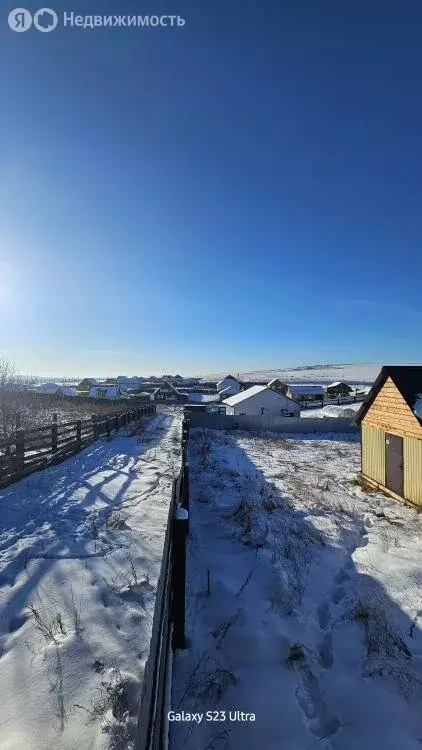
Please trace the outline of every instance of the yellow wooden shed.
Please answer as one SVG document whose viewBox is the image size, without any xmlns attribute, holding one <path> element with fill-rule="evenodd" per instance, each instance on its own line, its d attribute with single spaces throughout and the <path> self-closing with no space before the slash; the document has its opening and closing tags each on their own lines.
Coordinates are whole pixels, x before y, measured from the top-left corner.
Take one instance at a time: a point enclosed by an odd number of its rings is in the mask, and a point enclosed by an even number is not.
<svg viewBox="0 0 422 750">
<path fill-rule="evenodd" d="M 372 485 L 399 499 L 404 499 L 418 505 L 422 505 L 422 366 L 384 366 L 356 417 L 356 422 L 362 426 L 361 445 L 362 477 Z"/>
</svg>

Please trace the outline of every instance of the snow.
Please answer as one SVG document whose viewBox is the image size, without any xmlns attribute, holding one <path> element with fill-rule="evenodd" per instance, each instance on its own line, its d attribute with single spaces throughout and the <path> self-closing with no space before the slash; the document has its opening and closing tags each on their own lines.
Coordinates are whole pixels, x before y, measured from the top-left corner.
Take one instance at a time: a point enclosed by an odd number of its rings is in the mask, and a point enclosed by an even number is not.
<svg viewBox="0 0 422 750">
<path fill-rule="evenodd" d="M 255 385 L 243 391 L 224 400 L 223 403 L 230 406 L 234 406 L 239 403 L 264 391 L 268 388 L 266 385 Z"/>
<path fill-rule="evenodd" d="M 188 398 L 190 403 L 212 403 L 220 401 L 220 396 L 217 394 L 206 394 L 191 392 Z"/>
<path fill-rule="evenodd" d="M 190 437 L 190 529 L 187 566 L 188 574 L 187 650 L 175 653 L 172 683 L 172 710 L 189 712 L 226 711 L 226 721 L 176 722 L 170 724 L 171 750 L 194 750 L 205 747 L 230 750 L 309 750 L 314 747 L 326 750 L 417 750 L 422 736 L 422 642 L 420 593 L 422 557 L 422 517 L 417 511 L 375 492 L 367 492 L 355 482 L 360 466 L 360 444 L 350 436 L 280 437 L 270 433 L 258 434 L 192 430 Z M 229 710 L 255 713 L 255 721 L 230 721 Z"/>
<path fill-rule="evenodd" d="M 413 410 L 415 415 L 419 418 L 422 419 L 422 394 L 418 394 L 417 397 Z"/>
<path fill-rule="evenodd" d="M 348 403 L 350 404 L 338 405 L 327 405 L 319 409 L 306 409 L 301 411 L 301 417 L 307 418 L 314 417 L 349 417 L 353 418 L 357 413 L 362 404 L 360 403 Z"/>
<path fill-rule="evenodd" d="M 98 441 L 73 458 L 0 491 L 0 676 L 2 699 L 0 730 L 1 750 L 105 750 L 109 748 L 132 748 L 142 676 L 148 654 L 153 612 L 174 471 L 179 463 L 181 411 L 159 415 L 140 426 L 134 423 L 112 440 Z"/>
</svg>

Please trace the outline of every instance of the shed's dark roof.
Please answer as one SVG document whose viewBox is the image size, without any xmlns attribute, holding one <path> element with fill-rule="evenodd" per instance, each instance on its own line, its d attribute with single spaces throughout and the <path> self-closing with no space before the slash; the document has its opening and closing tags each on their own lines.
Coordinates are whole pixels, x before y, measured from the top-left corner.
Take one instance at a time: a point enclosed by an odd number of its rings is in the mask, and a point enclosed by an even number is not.
<svg viewBox="0 0 422 750">
<path fill-rule="evenodd" d="M 375 381 L 366 399 L 357 413 L 356 420 L 359 425 L 368 411 L 389 376 L 397 388 L 412 411 L 416 402 L 418 395 L 422 393 L 422 365 L 408 366 L 384 366 Z"/>
</svg>

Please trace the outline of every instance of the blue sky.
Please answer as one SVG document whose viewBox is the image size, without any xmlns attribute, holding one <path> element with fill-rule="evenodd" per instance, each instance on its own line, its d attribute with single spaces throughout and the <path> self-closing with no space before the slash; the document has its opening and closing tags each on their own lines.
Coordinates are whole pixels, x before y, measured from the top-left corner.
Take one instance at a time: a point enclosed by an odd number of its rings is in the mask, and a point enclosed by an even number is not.
<svg viewBox="0 0 422 750">
<path fill-rule="evenodd" d="M 53 8 L 87 14 L 178 13 L 187 18 L 184 29 L 57 29 L 50 33 L 12 33 L 7 24 L 8 7 L 1 22 L 0 215 L 0 347 L 23 371 L 40 374 L 110 374 L 176 371 L 188 374 L 330 362 L 421 361 L 422 316 L 422 96 L 422 7 L 419 2 L 374 2 L 370 0 L 213 1 L 89 1 L 78 7 L 62 0 Z M 33 13 L 39 6 L 26 3 Z"/>
</svg>

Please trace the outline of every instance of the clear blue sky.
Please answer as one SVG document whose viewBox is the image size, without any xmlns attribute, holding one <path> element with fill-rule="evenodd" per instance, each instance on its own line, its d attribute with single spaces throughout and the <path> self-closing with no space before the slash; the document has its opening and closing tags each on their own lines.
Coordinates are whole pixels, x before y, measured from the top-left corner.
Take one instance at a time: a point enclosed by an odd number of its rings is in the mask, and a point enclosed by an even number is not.
<svg viewBox="0 0 422 750">
<path fill-rule="evenodd" d="M 184 29 L 62 29 L 44 35 L 34 29 L 18 35 L 8 29 L 6 8 L 1 18 L 0 215 L 0 347 L 23 371 L 42 374 L 144 374 L 166 371 L 196 373 L 330 362 L 421 361 L 422 333 L 422 6 L 420 2 L 374 2 L 370 0 L 259 0 L 87 1 L 76 6 L 61 0 L 54 9 L 87 13 L 179 13 L 187 18 Z"/>
</svg>

